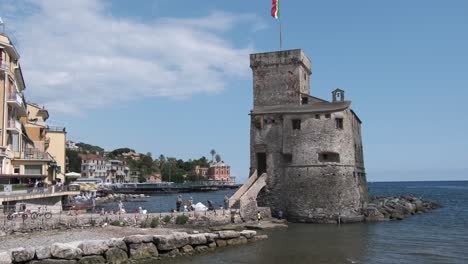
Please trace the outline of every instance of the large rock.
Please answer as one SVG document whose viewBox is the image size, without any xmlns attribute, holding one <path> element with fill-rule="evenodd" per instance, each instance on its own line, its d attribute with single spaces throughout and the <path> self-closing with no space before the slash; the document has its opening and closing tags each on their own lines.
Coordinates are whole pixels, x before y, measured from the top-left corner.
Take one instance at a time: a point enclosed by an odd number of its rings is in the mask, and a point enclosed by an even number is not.
<svg viewBox="0 0 468 264">
<path fill-rule="evenodd" d="M 253 230 L 244 230 L 240 232 L 240 235 L 245 237 L 247 238 L 251 238 L 256 235 L 257 235 L 257 232 Z"/>
<path fill-rule="evenodd" d="M 156 257 L 158 256 L 158 251 L 156 247 L 153 243 L 142 243 L 140 244 L 131 244 L 129 245 L 130 253 L 130 257 L 133 259 L 143 259 L 147 258 Z"/>
<path fill-rule="evenodd" d="M 257 235 L 252 238 L 249 240 L 256 242 L 254 241 L 259 241 L 268 239 L 268 236 L 266 235 Z"/>
<path fill-rule="evenodd" d="M 12 262 L 11 254 L 7 252 L 0 252 L 0 264 L 11 264 Z"/>
<path fill-rule="evenodd" d="M 17 248 L 10 250 L 12 260 L 15 262 L 25 262 L 34 259 L 35 253 L 35 249 L 30 247 L 26 248 L 20 247 L 21 248 Z"/>
<path fill-rule="evenodd" d="M 82 254 L 82 250 L 76 247 L 70 245 L 58 243 L 54 243 L 51 247 L 51 255 L 56 258 L 72 260 L 72 259 L 76 259 L 81 258 Z"/>
<path fill-rule="evenodd" d="M 106 260 L 101 256 L 86 256 L 82 258 L 77 262 L 80 264 L 97 264 L 106 263 Z"/>
<path fill-rule="evenodd" d="M 50 247 L 46 246 L 40 246 L 35 249 L 35 254 L 37 259 L 39 260 L 46 259 L 51 257 L 51 254 Z"/>
<path fill-rule="evenodd" d="M 131 236 L 126 237 L 122 240 L 127 244 L 131 244 L 148 243 L 153 242 L 153 236 L 149 235 L 133 235 Z"/>
<path fill-rule="evenodd" d="M 107 262 L 111 264 L 119 264 L 126 263 L 128 258 L 126 251 L 116 247 L 108 249 L 105 254 Z"/>
<path fill-rule="evenodd" d="M 196 252 L 201 253 L 209 250 L 209 247 L 204 245 L 198 245 L 200 246 L 196 246 L 195 249 Z"/>
<path fill-rule="evenodd" d="M 44 259 L 42 260 L 34 260 L 27 263 L 30 264 L 78 264 L 78 262 L 77 260 L 73 260 L 55 259 Z"/>
<path fill-rule="evenodd" d="M 208 243 L 214 242 L 216 241 L 214 240 L 219 238 L 219 234 L 211 233 L 204 233 L 204 234 L 206 238 Z"/>
<path fill-rule="evenodd" d="M 239 237 L 237 238 L 229 239 L 225 242 L 227 242 L 227 245 L 239 245 L 244 244 L 248 242 L 247 238 L 243 237 Z"/>
<path fill-rule="evenodd" d="M 159 250 L 165 250 L 163 251 L 171 250 L 176 248 L 180 248 L 188 244 L 189 244 L 189 236 L 187 233 L 183 232 L 174 232 L 173 234 L 169 235 L 158 235 L 153 237 L 154 241 L 154 242 Z"/>
<path fill-rule="evenodd" d="M 203 234 L 192 234 L 194 235 L 189 235 L 189 244 L 193 245 L 191 246 L 198 245 L 202 245 L 207 244 L 207 239 L 205 235 Z"/>
<path fill-rule="evenodd" d="M 185 245 L 187 246 L 183 246 L 180 250 L 181 254 L 182 253 L 188 254 L 193 253 L 194 250 L 192 246 L 190 245 Z"/>
<path fill-rule="evenodd" d="M 231 231 L 230 230 L 226 231 L 218 231 L 219 236 L 221 239 L 225 239 L 236 238 L 240 237 L 240 233 L 235 231 Z"/>
<path fill-rule="evenodd" d="M 227 244 L 226 240 L 220 239 L 216 239 L 216 245 L 219 247 L 226 247 L 227 245 Z"/>
<path fill-rule="evenodd" d="M 106 243 L 109 248 L 117 248 L 121 249 L 125 251 L 127 251 L 127 246 L 125 242 L 124 242 L 122 238 L 113 238 L 109 240 L 108 239 Z"/>
<path fill-rule="evenodd" d="M 107 242 L 108 241 L 85 241 L 80 244 L 79 244 L 78 248 L 80 248 L 85 256 L 94 255 L 100 255 L 104 254 L 105 251 L 109 249 Z"/>
</svg>

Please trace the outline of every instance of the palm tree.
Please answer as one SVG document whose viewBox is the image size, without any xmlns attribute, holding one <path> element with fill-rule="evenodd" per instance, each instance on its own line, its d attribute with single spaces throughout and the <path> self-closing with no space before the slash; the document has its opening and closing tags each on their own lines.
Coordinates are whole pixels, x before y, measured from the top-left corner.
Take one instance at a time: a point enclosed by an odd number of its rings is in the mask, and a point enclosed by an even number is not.
<svg viewBox="0 0 468 264">
<path fill-rule="evenodd" d="M 213 148 L 210 152 L 210 153 L 212 156 L 212 163 L 214 160 L 214 156 L 216 153 L 216 152 Z"/>
<path fill-rule="evenodd" d="M 218 163 L 219 162 L 221 161 L 221 156 L 218 154 L 216 154 L 215 159 Z"/>
</svg>

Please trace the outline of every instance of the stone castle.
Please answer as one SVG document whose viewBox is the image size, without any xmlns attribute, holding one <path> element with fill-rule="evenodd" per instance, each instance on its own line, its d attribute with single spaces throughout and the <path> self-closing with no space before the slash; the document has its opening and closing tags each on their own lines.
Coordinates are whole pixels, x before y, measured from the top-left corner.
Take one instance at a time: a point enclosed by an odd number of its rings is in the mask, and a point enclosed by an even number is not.
<svg viewBox="0 0 468 264">
<path fill-rule="evenodd" d="M 245 204 L 251 203 L 255 198 L 259 208 L 269 207 L 274 214 L 281 210 L 288 220 L 298 222 L 335 223 L 340 222 L 363 221 L 362 210 L 367 204 L 367 183 L 364 165 L 361 135 L 361 122 L 355 112 L 350 108 L 351 102 L 345 99 L 345 92 L 340 89 L 333 90 L 331 102 L 310 95 L 311 62 L 301 49 L 274 52 L 251 54 L 250 63 L 253 73 L 253 109 L 251 113 L 250 146 L 251 175 L 258 179 L 249 179 L 246 189 L 256 189 L 249 195 L 238 194 L 234 199 L 246 196 Z M 249 211 L 258 210 L 252 207 Z"/>
</svg>

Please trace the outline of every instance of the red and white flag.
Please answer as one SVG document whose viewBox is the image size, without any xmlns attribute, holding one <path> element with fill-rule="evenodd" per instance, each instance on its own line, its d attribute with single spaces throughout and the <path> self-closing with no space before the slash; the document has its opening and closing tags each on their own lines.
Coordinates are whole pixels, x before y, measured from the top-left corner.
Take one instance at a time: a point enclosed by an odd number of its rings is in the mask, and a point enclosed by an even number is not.
<svg viewBox="0 0 468 264">
<path fill-rule="evenodd" d="M 280 17 L 280 1 L 278 0 L 272 0 L 273 8 L 272 6 L 271 12 L 271 16 L 276 19 L 279 19 Z"/>
</svg>

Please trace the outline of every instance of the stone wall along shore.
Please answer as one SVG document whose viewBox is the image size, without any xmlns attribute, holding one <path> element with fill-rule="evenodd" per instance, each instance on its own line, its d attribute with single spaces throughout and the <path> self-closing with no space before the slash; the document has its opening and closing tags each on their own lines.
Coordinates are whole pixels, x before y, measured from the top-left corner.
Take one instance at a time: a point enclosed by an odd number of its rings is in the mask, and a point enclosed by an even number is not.
<svg viewBox="0 0 468 264">
<path fill-rule="evenodd" d="M 175 257 L 185 255 L 190 255 L 214 250 L 218 248 L 229 246 L 239 245 L 251 242 L 267 239 L 267 235 L 258 235 L 256 231 L 250 230 L 245 230 L 240 232 L 234 231 L 221 231 L 209 233 L 198 233 L 195 231 L 191 234 L 184 232 L 175 232 L 169 235 L 135 235 L 122 238 L 116 238 L 108 240 L 92 241 L 82 241 L 64 244 L 59 243 L 55 243 L 51 245 L 43 245 L 33 248 L 18 248 L 12 249 L 7 252 L 0 252 L 0 264 L 26 263 L 31 264 L 85 264 L 110 263 L 114 264 L 129 263 L 151 263 L 165 257 Z"/>
<path fill-rule="evenodd" d="M 4 219 L 0 223 L 0 236 L 18 233 L 29 233 L 46 230 L 61 229 L 78 228 L 111 225 L 115 225 L 115 223 L 123 227 L 140 227 L 143 222 L 150 221 L 157 218 L 160 226 L 171 226 L 193 228 L 216 226 L 242 222 L 239 211 L 235 209 L 225 210 L 219 210 L 200 212 L 185 212 L 163 213 L 137 214 L 122 214 L 106 215 L 102 216 L 98 214 L 82 214 L 78 215 L 54 214 L 51 219 L 46 219 L 42 217 L 37 219 L 28 219 L 24 221 L 22 219 L 18 219 L 11 221 Z M 182 225 L 176 224 L 176 219 L 181 216 L 189 217 L 186 223 Z"/>
<path fill-rule="evenodd" d="M 438 204 L 430 201 L 423 200 L 419 198 L 412 195 L 405 195 L 398 197 L 383 197 L 379 196 L 373 197 L 370 200 L 367 207 L 364 211 L 365 221 L 372 222 L 376 222 L 394 220 L 401 220 L 409 216 L 417 214 L 425 213 L 430 211 L 442 207 Z"/>
</svg>

